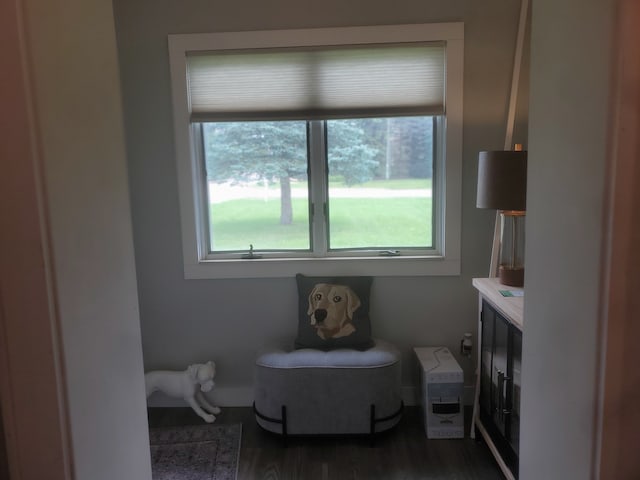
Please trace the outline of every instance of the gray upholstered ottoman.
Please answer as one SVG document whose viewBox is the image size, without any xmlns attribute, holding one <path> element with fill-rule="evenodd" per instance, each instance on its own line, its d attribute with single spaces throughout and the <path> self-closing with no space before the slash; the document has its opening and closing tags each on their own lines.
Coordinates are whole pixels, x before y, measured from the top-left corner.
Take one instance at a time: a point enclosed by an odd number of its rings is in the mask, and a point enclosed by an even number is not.
<svg viewBox="0 0 640 480">
<path fill-rule="evenodd" d="M 400 390 L 400 355 L 395 346 L 377 339 L 373 348 L 363 351 L 344 349 L 327 351 L 304 349 L 290 351 L 275 349 L 266 352 L 257 357 L 255 371 L 255 399 L 254 408 L 258 424 L 266 430 L 285 435 L 324 434 L 374 434 L 391 428 L 399 422 L 403 408 Z"/>
</svg>

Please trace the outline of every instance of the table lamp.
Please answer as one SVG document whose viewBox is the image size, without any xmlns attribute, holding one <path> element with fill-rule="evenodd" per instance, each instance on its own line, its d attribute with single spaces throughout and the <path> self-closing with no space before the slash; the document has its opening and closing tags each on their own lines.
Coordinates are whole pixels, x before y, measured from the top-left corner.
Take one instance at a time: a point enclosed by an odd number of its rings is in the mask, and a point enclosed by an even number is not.
<svg viewBox="0 0 640 480">
<path fill-rule="evenodd" d="M 527 151 L 515 150 L 513 151 L 484 151 L 479 153 L 477 196 L 477 208 L 497 209 L 500 214 L 500 246 L 498 275 L 500 283 L 510 286 L 519 287 L 524 286 L 524 219 L 526 207 Z"/>
</svg>

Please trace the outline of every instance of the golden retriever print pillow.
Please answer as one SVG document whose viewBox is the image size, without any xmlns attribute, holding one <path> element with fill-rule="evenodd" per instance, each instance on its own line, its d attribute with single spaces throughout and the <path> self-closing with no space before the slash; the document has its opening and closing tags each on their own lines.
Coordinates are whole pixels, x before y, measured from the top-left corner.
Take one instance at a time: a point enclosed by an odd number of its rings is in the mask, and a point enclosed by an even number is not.
<svg viewBox="0 0 640 480">
<path fill-rule="evenodd" d="M 372 347 L 369 314 L 369 295 L 372 277 L 307 277 L 298 273 L 296 277 L 297 281 L 299 298 L 299 315 L 298 336 L 296 340 L 296 348 L 315 348 L 325 350 L 339 348 L 354 348 L 362 350 Z"/>
</svg>

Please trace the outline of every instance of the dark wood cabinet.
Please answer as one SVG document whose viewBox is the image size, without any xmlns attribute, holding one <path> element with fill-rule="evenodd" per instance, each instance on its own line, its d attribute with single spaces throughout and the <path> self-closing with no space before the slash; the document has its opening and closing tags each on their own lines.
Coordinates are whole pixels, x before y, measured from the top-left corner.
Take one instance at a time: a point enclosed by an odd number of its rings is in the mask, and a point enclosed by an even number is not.
<svg viewBox="0 0 640 480">
<path fill-rule="evenodd" d="M 521 362 L 522 356 L 522 298 L 502 297 L 500 292 L 504 290 L 513 291 L 512 287 L 501 286 L 495 279 L 474 279 L 474 284 L 480 293 L 479 307 L 480 311 L 479 334 L 478 376 L 474 417 L 474 429 L 484 437 L 507 478 L 518 479 L 520 421 Z"/>
<path fill-rule="evenodd" d="M 479 412 L 480 420 L 492 438 L 503 459 L 516 479 L 517 478 L 519 449 L 519 421 L 520 377 L 522 342 L 522 332 L 518 329 L 485 300 L 482 304 L 481 319 L 481 332 L 482 337 L 481 350 Z"/>
</svg>

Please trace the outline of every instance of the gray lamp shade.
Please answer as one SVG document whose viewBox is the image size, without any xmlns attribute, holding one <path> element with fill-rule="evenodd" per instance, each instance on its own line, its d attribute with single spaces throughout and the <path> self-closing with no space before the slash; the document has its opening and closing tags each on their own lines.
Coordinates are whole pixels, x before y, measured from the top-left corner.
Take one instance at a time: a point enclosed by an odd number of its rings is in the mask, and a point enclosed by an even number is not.
<svg viewBox="0 0 640 480">
<path fill-rule="evenodd" d="M 477 207 L 490 209 L 522 211 L 526 211 L 527 155 L 527 151 L 484 151 L 479 153 L 477 196 Z"/>
</svg>

